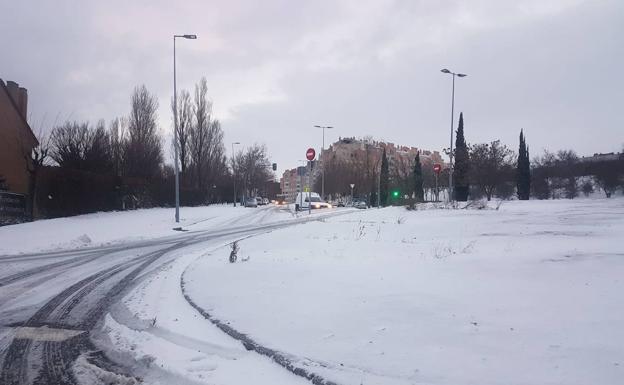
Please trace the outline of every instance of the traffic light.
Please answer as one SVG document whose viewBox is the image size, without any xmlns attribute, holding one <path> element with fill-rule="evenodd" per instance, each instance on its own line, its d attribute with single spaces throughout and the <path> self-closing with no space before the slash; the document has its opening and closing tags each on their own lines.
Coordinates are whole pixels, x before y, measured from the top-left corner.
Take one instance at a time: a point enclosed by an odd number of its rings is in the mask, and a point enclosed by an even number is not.
<svg viewBox="0 0 624 385">
<path fill-rule="evenodd" d="M 399 196 L 399 192 L 398 190 L 394 190 L 392 193 L 392 195 L 394 198 L 398 198 Z"/>
<path fill-rule="evenodd" d="M 277 165 L 278 164 L 274 163 L 272 165 L 272 170 L 275 171 L 277 170 Z"/>
</svg>

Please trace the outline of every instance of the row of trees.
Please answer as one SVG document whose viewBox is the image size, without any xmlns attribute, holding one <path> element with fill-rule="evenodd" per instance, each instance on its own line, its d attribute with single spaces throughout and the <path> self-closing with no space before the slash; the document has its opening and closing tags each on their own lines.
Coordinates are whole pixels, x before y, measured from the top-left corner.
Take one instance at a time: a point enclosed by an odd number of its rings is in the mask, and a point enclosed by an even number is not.
<svg viewBox="0 0 624 385">
<path fill-rule="evenodd" d="M 524 132 L 520 130 L 517 154 L 498 139 L 487 143 L 468 144 L 464 134 L 464 118 L 462 113 L 459 118 L 455 141 L 453 174 L 454 198 L 459 201 L 484 197 L 488 200 L 495 196 L 506 200 L 514 196 L 523 201 L 533 197 L 538 199 L 561 198 L 574 198 L 582 192 L 587 194 L 600 188 L 608 198 L 620 187 L 624 190 L 624 157 L 595 161 L 582 160 L 571 149 L 552 153 L 547 151 L 531 160 Z M 398 157 L 389 162 L 384 146 L 366 137 L 362 141 L 364 149 L 363 156 L 353 157 L 347 160 L 336 158 L 327 159 L 325 166 L 325 191 L 332 196 L 347 196 L 350 192 L 349 183 L 355 183 L 357 196 L 368 198 L 370 204 L 376 204 L 378 190 L 381 205 L 401 202 L 399 197 L 408 196 L 416 201 L 438 200 L 435 187 L 436 180 L 431 161 L 427 158 L 423 161 L 418 153 L 414 159 Z M 441 190 L 448 187 L 448 168 L 442 170 L 437 181 L 437 185 Z M 319 179 L 316 188 L 321 189 Z M 375 155 L 383 150 L 381 157 Z M 397 193 L 397 198 L 390 191 Z"/>
<path fill-rule="evenodd" d="M 177 107 L 172 101 L 172 110 L 176 116 L 175 111 L 176 107 L 178 121 L 177 130 L 180 170 L 184 180 L 194 188 L 203 191 L 207 191 L 209 186 L 214 186 L 228 175 L 227 163 L 220 121 L 213 116 L 212 103 L 207 96 L 208 87 L 206 79 L 202 78 L 195 88 L 193 100 L 189 92 L 185 90 L 181 91 Z"/>
<path fill-rule="evenodd" d="M 582 161 L 573 150 L 563 150 L 556 153 L 547 151 L 533 160 L 532 179 L 534 196 L 539 199 L 575 198 L 582 192 L 587 195 L 597 189 L 602 190 L 606 197 L 610 197 L 620 188 L 624 191 L 624 157 L 621 153 L 619 158 Z"/>
<path fill-rule="evenodd" d="M 624 190 L 624 153 L 606 160 L 583 160 L 572 150 L 563 150 L 553 153 L 546 151 L 531 162 L 529 158 L 529 151 L 523 131 L 520 132 L 518 154 L 515 153 L 497 140 L 487 143 L 469 145 L 465 142 L 463 115 L 461 113 L 457 133 L 455 155 L 455 166 L 453 170 L 454 182 L 454 198 L 459 201 L 466 201 L 469 197 L 478 198 L 483 195 L 489 200 L 495 195 L 505 199 L 516 193 L 519 200 L 527 200 L 531 195 L 538 199 L 558 198 L 563 197 L 571 199 L 577 197 L 581 188 L 586 192 L 593 191 L 594 185 L 602 189 L 607 197 L 611 196 L 620 185 Z"/>
<path fill-rule="evenodd" d="M 114 119 L 107 125 L 103 119 L 94 124 L 89 122 L 69 121 L 52 128 L 47 138 L 40 138 L 40 146 L 32 156 L 31 167 L 37 166 L 36 174 L 41 174 L 42 168 L 45 175 L 34 176 L 33 197 L 37 196 L 41 214 L 51 216 L 76 214 L 90 211 L 120 208 L 128 202 L 138 206 L 171 205 L 174 197 L 173 167 L 165 164 L 163 140 L 158 123 L 158 98 L 143 86 L 138 86 L 132 92 L 129 116 Z M 273 179 L 266 147 L 262 145 L 253 145 L 238 153 L 228 162 L 223 141 L 224 134 L 219 120 L 214 117 L 206 80 L 202 78 L 196 86 L 192 98 L 190 92 L 182 90 L 176 103 L 171 103 L 172 111 L 177 118 L 177 142 L 171 142 L 171 151 L 177 144 L 179 152 L 181 199 L 183 204 L 202 204 L 216 202 L 232 201 L 234 177 L 238 178 L 241 194 L 255 193 Z M 97 189 L 98 199 L 94 198 Z M 45 154 L 42 160 L 40 154 Z"/>
<path fill-rule="evenodd" d="M 59 167 L 73 170 L 97 173 L 111 173 L 115 175 L 148 178 L 158 177 L 161 173 L 163 164 L 163 151 L 160 137 L 158 133 L 156 112 L 158 107 L 157 99 L 147 91 L 144 85 L 135 89 L 132 96 L 132 105 L 129 117 L 113 119 L 108 128 L 102 119 L 94 125 L 87 122 L 68 121 L 52 129 L 49 141 L 49 156 Z"/>
</svg>

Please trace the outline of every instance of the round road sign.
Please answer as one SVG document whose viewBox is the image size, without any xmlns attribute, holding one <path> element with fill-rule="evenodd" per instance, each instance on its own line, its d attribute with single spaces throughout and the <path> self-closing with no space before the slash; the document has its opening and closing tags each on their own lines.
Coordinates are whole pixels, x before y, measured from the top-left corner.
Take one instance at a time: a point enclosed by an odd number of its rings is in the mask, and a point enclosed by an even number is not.
<svg viewBox="0 0 624 385">
<path fill-rule="evenodd" d="M 436 163 L 436 165 L 435 163 L 433 167 L 434 173 L 435 171 L 438 175 L 440 173 L 442 168 L 440 164 Z"/>
<path fill-rule="evenodd" d="M 307 160 L 311 161 L 314 160 L 315 156 L 315 150 L 313 148 L 309 148 L 306 152 L 306 156 Z"/>
</svg>

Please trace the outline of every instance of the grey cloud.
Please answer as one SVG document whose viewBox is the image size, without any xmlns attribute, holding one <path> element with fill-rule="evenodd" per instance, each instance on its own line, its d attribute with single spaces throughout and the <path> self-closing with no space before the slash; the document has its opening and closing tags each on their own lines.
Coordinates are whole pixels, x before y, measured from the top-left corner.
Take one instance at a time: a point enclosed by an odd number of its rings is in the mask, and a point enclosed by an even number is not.
<svg viewBox="0 0 624 385">
<path fill-rule="evenodd" d="M 142 83 L 159 96 L 162 132 L 170 131 L 171 118 L 168 107 L 172 91 L 171 34 L 196 33 L 200 39 L 180 43 L 178 57 L 180 88 L 191 88 L 202 75 L 207 77 L 216 112 L 222 117 L 227 141 L 266 142 L 274 159 L 282 166 L 294 166 L 308 145 L 320 147 L 320 132 L 310 132 L 312 124 L 328 123 L 338 127 L 328 135 L 328 141 L 346 135 L 372 135 L 386 140 L 434 149 L 448 146 L 450 79 L 438 71 L 447 66 L 470 75 L 457 83 L 457 109 L 466 113 L 466 136 L 472 143 L 500 139 L 515 148 L 519 128 L 525 128 L 534 155 L 541 149 L 575 148 L 583 154 L 621 149 L 623 120 L 618 108 L 623 99 L 623 80 L 617 73 L 624 61 L 624 5 L 617 1 L 451 1 L 297 2 L 278 0 L 260 2 L 250 1 L 174 2 L 164 1 L 79 3 L 71 1 L 13 2 L 0 5 L 3 22 L 0 26 L 2 58 L 0 77 L 15 80 L 29 89 L 31 120 L 36 124 L 51 125 L 56 117 L 98 120 L 127 114 L 131 89 Z"/>
</svg>

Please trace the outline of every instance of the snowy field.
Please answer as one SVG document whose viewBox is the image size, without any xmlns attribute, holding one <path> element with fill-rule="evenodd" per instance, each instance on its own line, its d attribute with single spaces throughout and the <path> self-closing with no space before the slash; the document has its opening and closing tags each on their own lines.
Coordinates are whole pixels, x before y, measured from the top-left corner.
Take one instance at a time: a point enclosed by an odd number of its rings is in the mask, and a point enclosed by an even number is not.
<svg viewBox="0 0 624 385">
<path fill-rule="evenodd" d="M 187 259 L 189 266 L 170 277 L 183 274 L 188 295 L 211 315 L 266 346 L 286 354 L 296 364 L 337 383 L 359 385 L 440 384 L 567 384 L 621 384 L 624 374 L 624 199 L 504 202 L 499 210 L 422 210 L 409 212 L 402 208 L 372 209 L 281 230 L 240 241 L 239 263 L 228 264 L 229 248 L 225 247 Z M 126 299 L 127 305 L 138 312 L 151 290 Z M 273 383 L 299 383 L 294 376 L 288 380 L 274 378 Z M 193 374 L 191 364 L 172 366 L 186 368 L 187 378 Z M 166 361 L 165 354 L 152 349 L 152 355 Z M 175 354 L 181 359 L 191 352 Z M 202 380 L 216 384 L 210 376 Z"/>
</svg>

